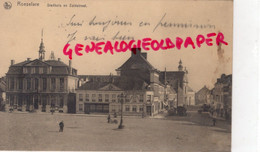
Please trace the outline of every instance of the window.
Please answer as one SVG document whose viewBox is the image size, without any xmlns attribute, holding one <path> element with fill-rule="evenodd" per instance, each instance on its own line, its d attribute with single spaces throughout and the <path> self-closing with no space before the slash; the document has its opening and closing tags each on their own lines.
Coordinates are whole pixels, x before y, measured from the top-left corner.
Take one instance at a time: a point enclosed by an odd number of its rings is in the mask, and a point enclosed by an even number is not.
<svg viewBox="0 0 260 152">
<path fill-rule="evenodd" d="M 96 94 L 92 94 L 92 102 L 95 102 L 96 100 Z"/>
<path fill-rule="evenodd" d="M 79 94 L 79 101 L 83 101 L 83 94 Z"/>
<path fill-rule="evenodd" d="M 29 73 L 31 73 L 31 68 L 29 66 L 27 69 L 28 74 Z"/>
<path fill-rule="evenodd" d="M 55 107 L 55 96 L 52 96 L 51 99 L 51 107 Z"/>
<path fill-rule="evenodd" d="M 23 73 L 25 74 L 29 71 L 26 70 L 28 69 L 24 67 L 23 69 Z"/>
<path fill-rule="evenodd" d="M 55 90 L 56 88 L 56 78 L 51 78 L 51 90 Z"/>
<path fill-rule="evenodd" d="M 88 103 L 89 99 L 89 94 L 86 94 L 85 98 L 86 96 L 85 101 L 87 101 Z"/>
<path fill-rule="evenodd" d="M 60 90 L 63 91 L 64 89 L 64 78 L 60 78 Z"/>
<path fill-rule="evenodd" d="M 46 90 L 47 88 L 47 79 L 45 78 L 41 79 L 43 80 L 43 90 Z"/>
<path fill-rule="evenodd" d="M 114 105 L 112 105 L 112 112 L 116 112 L 116 106 Z"/>
<path fill-rule="evenodd" d="M 34 74 L 35 72 L 35 68 L 33 66 L 31 69 L 31 73 Z"/>
<path fill-rule="evenodd" d="M 23 88 L 23 79 L 21 78 L 18 79 L 19 83 L 18 81 L 19 85 L 19 89 L 22 90 Z"/>
<path fill-rule="evenodd" d="M 151 95 L 147 95 L 147 102 L 151 102 Z"/>
<path fill-rule="evenodd" d="M 98 97 L 98 101 L 101 102 L 102 102 L 102 94 L 99 94 Z"/>
<path fill-rule="evenodd" d="M 112 102 L 116 102 L 116 94 L 112 94 Z"/>
<path fill-rule="evenodd" d="M 137 111 L 137 107 L 135 105 L 132 107 L 132 111 L 135 112 Z"/>
<path fill-rule="evenodd" d="M 130 106 L 128 105 L 125 106 L 125 111 L 128 112 L 130 111 Z"/>
<path fill-rule="evenodd" d="M 143 102 L 143 95 L 140 95 L 139 102 Z"/>
<path fill-rule="evenodd" d="M 60 108 L 63 108 L 64 104 L 64 100 L 62 96 L 60 98 L 60 103 L 59 104 Z"/>
<path fill-rule="evenodd" d="M 83 111 L 83 104 L 79 104 L 79 111 Z"/>
<path fill-rule="evenodd" d="M 10 95 L 10 106 L 13 106 L 14 104 L 14 95 Z"/>
<path fill-rule="evenodd" d="M 126 101 L 124 102 L 130 102 L 130 96 L 128 95 L 126 95 Z"/>
<path fill-rule="evenodd" d="M 35 67 L 35 73 L 38 74 L 39 74 L 39 67 Z"/>
<path fill-rule="evenodd" d="M 109 94 L 105 94 L 105 102 L 109 102 Z"/>
<path fill-rule="evenodd" d="M 42 74 L 43 72 L 43 68 L 41 66 L 39 69 L 39 74 Z"/>
<path fill-rule="evenodd" d="M 47 71 L 47 67 L 43 67 L 43 73 L 45 73 L 46 75 Z"/>
<path fill-rule="evenodd" d="M 38 78 L 35 78 L 35 88 L 34 89 L 38 90 L 39 82 Z"/>
<path fill-rule="evenodd" d="M 11 90 L 14 89 L 15 83 L 14 82 L 14 78 L 12 78 L 14 77 L 10 78 L 10 88 Z"/>
<path fill-rule="evenodd" d="M 140 106 L 139 109 L 140 112 L 143 112 L 143 106 Z"/>
<path fill-rule="evenodd" d="M 18 98 L 18 106 L 22 106 L 22 95 L 19 95 Z"/>
<path fill-rule="evenodd" d="M 27 83 L 27 90 L 30 90 L 31 88 L 31 79 L 29 78 L 26 79 Z"/>
</svg>

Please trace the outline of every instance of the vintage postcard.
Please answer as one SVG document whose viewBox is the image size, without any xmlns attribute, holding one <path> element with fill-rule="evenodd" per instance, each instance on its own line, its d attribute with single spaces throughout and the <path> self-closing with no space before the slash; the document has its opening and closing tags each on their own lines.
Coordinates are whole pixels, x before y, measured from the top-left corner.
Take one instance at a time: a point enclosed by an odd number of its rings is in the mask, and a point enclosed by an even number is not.
<svg viewBox="0 0 260 152">
<path fill-rule="evenodd" d="M 1 54 L 0 83 L 0 150 L 37 151 L 159 151 L 219 152 L 231 151 L 232 91 L 233 13 L 233 0 L 164 0 L 160 1 L 136 0 L 99 0 L 2 0 L 0 7 L 0 50 Z"/>
</svg>

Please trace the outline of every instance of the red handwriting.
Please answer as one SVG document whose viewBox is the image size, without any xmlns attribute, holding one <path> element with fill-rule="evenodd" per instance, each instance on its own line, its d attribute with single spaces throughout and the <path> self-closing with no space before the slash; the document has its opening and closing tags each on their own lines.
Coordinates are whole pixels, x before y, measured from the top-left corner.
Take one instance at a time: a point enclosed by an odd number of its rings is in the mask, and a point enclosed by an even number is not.
<svg viewBox="0 0 260 152">
<path fill-rule="evenodd" d="M 100 55 L 104 53 L 111 52 L 109 53 L 114 54 L 114 52 L 126 52 L 127 50 L 131 51 L 132 48 L 141 48 L 147 51 L 151 49 L 155 51 L 162 50 L 172 49 L 176 47 L 179 51 L 182 47 L 186 48 L 190 47 L 194 49 L 197 47 L 200 48 L 203 44 L 204 43 L 208 46 L 213 46 L 213 38 L 215 41 L 216 45 L 220 45 L 220 43 L 225 44 L 223 45 L 228 45 L 228 44 L 225 40 L 224 42 L 224 37 L 223 33 L 219 32 L 220 33 L 208 33 L 206 36 L 202 35 L 197 35 L 196 39 L 195 40 L 195 44 L 191 37 L 186 37 L 185 39 L 179 38 L 181 37 L 176 37 L 175 42 L 174 44 L 171 38 L 161 39 L 160 41 L 151 39 L 152 38 L 145 38 L 141 40 L 132 40 L 128 42 L 124 41 L 116 41 L 113 43 L 109 41 L 96 43 L 94 42 L 90 42 L 92 43 L 87 45 L 79 44 L 74 45 L 74 49 L 70 48 L 70 44 L 68 43 L 64 46 L 63 53 L 63 54 L 68 56 L 70 60 L 71 59 L 74 51 L 77 56 L 82 56 L 83 52 L 88 53 L 94 52 Z M 133 52 L 134 54 L 137 52 Z"/>
</svg>

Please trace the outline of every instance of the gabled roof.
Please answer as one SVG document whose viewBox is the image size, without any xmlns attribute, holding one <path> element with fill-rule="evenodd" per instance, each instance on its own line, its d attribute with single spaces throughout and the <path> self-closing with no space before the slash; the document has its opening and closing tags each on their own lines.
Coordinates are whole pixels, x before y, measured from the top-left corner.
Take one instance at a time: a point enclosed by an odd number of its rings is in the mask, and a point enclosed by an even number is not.
<svg viewBox="0 0 260 152">
<path fill-rule="evenodd" d="M 117 69 L 115 70 L 122 70 L 137 69 L 142 69 L 140 68 L 144 69 L 143 68 L 150 70 L 157 70 L 140 54 L 135 54 L 137 55 L 132 55 L 124 64 Z"/>
<path fill-rule="evenodd" d="M 197 93 L 198 94 L 208 94 L 212 91 L 210 90 L 209 90 L 205 85 L 204 87 L 200 89 Z"/>
</svg>

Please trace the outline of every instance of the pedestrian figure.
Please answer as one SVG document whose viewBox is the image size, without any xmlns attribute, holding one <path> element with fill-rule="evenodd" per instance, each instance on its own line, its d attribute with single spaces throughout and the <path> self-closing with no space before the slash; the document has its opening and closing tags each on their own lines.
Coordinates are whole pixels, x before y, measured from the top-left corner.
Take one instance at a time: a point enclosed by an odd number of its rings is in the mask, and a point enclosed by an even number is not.
<svg viewBox="0 0 260 152">
<path fill-rule="evenodd" d="M 216 118 L 213 118 L 212 122 L 213 120 L 213 126 L 217 125 L 216 124 Z"/>
<path fill-rule="evenodd" d="M 108 122 L 109 124 L 110 122 L 110 113 L 107 118 Z"/>
<path fill-rule="evenodd" d="M 64 124 L 62 120 L 59 124 L 60 129 L 59 132 L 63 132 Z"/>
<path fill-rule="evenodd" d="M 114 114 L 114 118 L 117 118 L 117 115 L 115 111 Z"/>
</svg>

